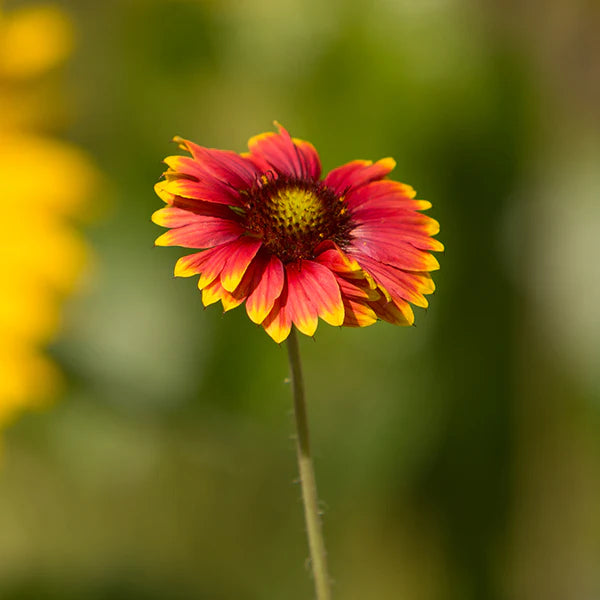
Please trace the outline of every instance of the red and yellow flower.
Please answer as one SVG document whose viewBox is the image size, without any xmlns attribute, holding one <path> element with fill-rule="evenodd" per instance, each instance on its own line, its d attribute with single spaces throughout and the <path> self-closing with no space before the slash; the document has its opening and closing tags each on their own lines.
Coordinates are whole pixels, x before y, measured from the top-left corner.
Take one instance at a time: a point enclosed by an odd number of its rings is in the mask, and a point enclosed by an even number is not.
<svg viewBox="0 0 600 600">
<path fill-rule="evenodd" d="M 396 325 L 410 325 L 415 321 L 411 304 L 427 308 L 426 296 L 436 289 L 429 273 L 440 266 L 431 252 L 443 250 L 443 245 L 432 237 L 440 231 L 437 221 L 420 213 L 432 206 L 429 202 L 415 199 L 415 192 L 410 186 L 385 178 L 395 168 L 395 161 L 387 157 L 376 162 L 356 160 L 334 169 L 322 179 L 319 155 L 311 143 L 291 137 L 279 124 L 279 133 L 266 133 L 250 138 L 248 154 L 202 147 L 176 136 L 175 141 L 192 156 L 171 156 L 165 159 L 168 169 L 154 189 L 167 206 L 153 213 L 153 222 L 170 229 L 156 240 L 156 245 L 182 247 L 200 250 L 177 260 L 174 275 L 184 277 L 198 275 L 204 306 L 220 301 L 226 311 L 245 303 L 247 315 L 279 343 L 287 338 L 293 324 L 302 334 L 314 335 L 319 318 L 334 326 L 365 327 L 381 319 Z"/>
</svg>

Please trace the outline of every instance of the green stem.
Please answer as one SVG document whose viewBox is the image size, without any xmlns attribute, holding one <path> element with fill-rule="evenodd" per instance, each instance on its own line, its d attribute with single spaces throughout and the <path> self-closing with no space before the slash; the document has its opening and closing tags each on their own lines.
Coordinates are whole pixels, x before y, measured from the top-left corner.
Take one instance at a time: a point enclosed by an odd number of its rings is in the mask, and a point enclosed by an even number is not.
<svg viewBox="0 0 600 600">
<path fill-rule="evenodd" d="M 317 600 L 331 600 L 330 582 L 328 574 L 324 541 L 322 533 L 316 484 L 310 449 L 308 423 L 301 364 L 298 342 L 296 331 L 293 327 L 287 341 L 287 345 L 293 390 L 296 431 L 296 443 L 302 494 L 313 575 Z"/>
</svg>

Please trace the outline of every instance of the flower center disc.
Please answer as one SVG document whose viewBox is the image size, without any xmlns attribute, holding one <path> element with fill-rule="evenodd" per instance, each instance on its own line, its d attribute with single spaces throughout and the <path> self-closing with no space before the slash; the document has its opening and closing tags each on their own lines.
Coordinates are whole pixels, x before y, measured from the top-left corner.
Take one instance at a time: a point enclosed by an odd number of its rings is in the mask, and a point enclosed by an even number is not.
<svg viewBox="0 0 600 600">
<path fill-rule="evenodd" d="M 324 240 L 332 240 L 342 247 L 348 245 L 351 222 L 344 199 L 319 182 L 293 179 L 281 177 L 275 180 L 264 178 L 258 185 L 247 193 L 246 212 L 246 225 L 247 229 L 263 238 L 265 246 L 285 263 L 303 259 L 313 259 L 315 248 Z"/>
</svg>

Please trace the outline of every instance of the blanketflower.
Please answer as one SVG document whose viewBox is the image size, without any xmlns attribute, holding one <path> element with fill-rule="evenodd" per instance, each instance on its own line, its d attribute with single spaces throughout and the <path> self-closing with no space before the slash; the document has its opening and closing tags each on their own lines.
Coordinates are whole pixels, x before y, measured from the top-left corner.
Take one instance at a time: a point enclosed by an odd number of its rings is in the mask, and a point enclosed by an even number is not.
<svg viewBox="0 0 600 600">
<path fill-rule="evenodd" d="M 248 154 L 202 147 L 179 137 L 173 139 L 192 156 L 167 156 L 165 178 L 154 186 L 158 196 L 169 205 L 153 213 L 153 222 L 170 229 L 154 242 L 160 246 L 178 246 L 200 250 L 176 261 L 175 276 L 188 277 L 198 274 L 203 304 L 207 306 L 220 300 L 225 311 L 245 303 L 248 316 L 279 343 L 288 337 L 293 323 L 302 334 L 314 335 L 319 318 L 333 326 L 367 327 L 380 319 L 396 325 L 412 325 L 415 318 L 410 304 L 427 308 L 426 296 L 436 289 L 429 272 L 440 267 L 431 251 L 443 251 L 443 245 L 432 237 L 440 231 L 437 221 L 420 213 L 432 204 L 416 198 L 412 187 L 386 178 L 395 166 L 395 161 L 387 157 L 376 162 L 356 160 L 334 169 L 321 180 L 321 163 L 316 149 L 308 142 L 291 137 L 278 123 L 279 133 L 269 132 L 250 138 Z"/>
</svg>

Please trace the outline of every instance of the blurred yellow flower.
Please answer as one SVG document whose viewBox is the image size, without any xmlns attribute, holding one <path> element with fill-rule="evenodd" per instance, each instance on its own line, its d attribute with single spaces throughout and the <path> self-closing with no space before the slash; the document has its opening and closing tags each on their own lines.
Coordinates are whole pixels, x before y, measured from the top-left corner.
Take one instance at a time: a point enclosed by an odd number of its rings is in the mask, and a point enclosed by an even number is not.
<svg viewBox="0 0 600 600">
<path fill-rule="evenodd" d="M 20 10 L 7 17 L 0 16 L 1 21 L 0 48 L 0 71 L 3 77 L 9 77 L 15 79 L 27 79 L 38 75 L 53 67 L 65 59 L 72 49 L 73 41 L 72 30 L 68 21 L 58 8 L 51 6 L 35 6 Z"/>
<path fill-rule="evenodd" d="M 40 79 L 64 60 L 72 49 L 72 31 L 69 21 L 56 7 L 25 7 L 8 14 L 0 13 L 0 198 L 4 222 L 0 255 L 0 278 L 3 283 L 0 305 L 0 427 L 6 425 L 22 408 L 36 406 L 52 397 L 60 387 L 60 374 L 44 351 L 44 346 L 55 337 L 60 327 L 61 301 L 74 290 L 87 258 L 86 244 L 70 220 L 83 212 L 97 180 L 95 169 L 82 151 L 71 145 L 44 135 L 44 120 L 47 114 L 41 110 L 45 103 L 55 101 L 44 96 Z"/>
</svg>

